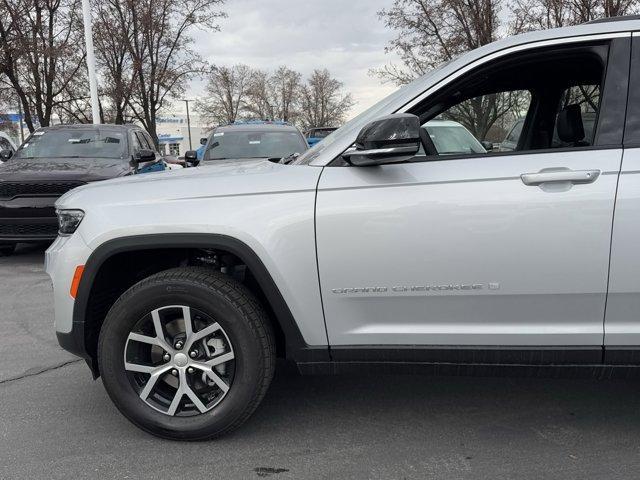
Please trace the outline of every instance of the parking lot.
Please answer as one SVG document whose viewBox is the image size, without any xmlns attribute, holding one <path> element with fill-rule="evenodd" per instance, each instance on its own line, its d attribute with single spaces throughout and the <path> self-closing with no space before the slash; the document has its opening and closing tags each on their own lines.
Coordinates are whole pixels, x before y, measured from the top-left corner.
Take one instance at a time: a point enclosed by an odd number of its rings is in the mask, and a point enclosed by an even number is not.
<svg viewBox="0 0 640 480">
<path fill-rule="evenodd" d="M 214 442 L 179 443 L 155 439 L 129 424 L 111 404 L 99 380 L 94 383 L 85 365 L 59 348 L 54 338 L 51 284 L 42 269 L 43 247 L 20 248 L 14 257 L 0 259 L 1 330 L 0 345 L 0 479 L 41 478 L 332 478 L 387 478 L 391 479 L 456 478 L 634 478 L 640 466 L 640 381 L 625 380 L 588 380 L 400 377 L 381 376 L 302 377 L 286 365 L 281 365 L 264 403 L 246 425 L 231 435 Z"/>
</svg>

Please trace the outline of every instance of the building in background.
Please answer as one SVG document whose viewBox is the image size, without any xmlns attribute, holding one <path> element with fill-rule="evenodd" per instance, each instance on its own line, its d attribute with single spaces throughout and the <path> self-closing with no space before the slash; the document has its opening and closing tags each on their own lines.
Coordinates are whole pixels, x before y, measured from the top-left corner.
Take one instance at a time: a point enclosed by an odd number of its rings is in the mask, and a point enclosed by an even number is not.
<svg viewBox="0 0 640 480">
<path fill-rule="evenodd" d="M 17 113 L 0 113 L 0 130 L 9 136 L 14 144 L 18 147 L 22 142 L 22 137 L 20 131 L 21 126 L 22 126 L 24 138 L 28 136 L 30 132 L 24 123 L 21 124 L 20 119 L 20 115 Z"/>
<path fill-rule="evenodd" d="M 196 150 L 200 145 L 200 139 L 207 136 L 209 131 L 208 126 L 202 123 L 199 115 L 190 114 L 191 134 L 191 146 L 190 148 L 187 120 L 186 114 L 174 114 L 172 115 L 167 115 L 157 118 L 157 132 L 159 140 L 161 153 L 178 157 L 183 155 L 190 149 Z"/>
</svg>

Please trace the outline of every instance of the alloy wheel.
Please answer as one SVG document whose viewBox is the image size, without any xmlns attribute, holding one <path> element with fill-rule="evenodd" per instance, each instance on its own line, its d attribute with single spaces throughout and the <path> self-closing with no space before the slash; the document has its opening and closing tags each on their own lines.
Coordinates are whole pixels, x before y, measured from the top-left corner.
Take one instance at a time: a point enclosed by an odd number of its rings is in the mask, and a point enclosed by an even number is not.
<svg viewBox="0 0 640 480">
<path fill-rule="evenodd" d="M 155 309 L 138 321 L 127 337 L 124 352 L 124 366 L 130 384 L 145 403 L 161 413 L 172 416 L 191 416 L 208 412 L 222 401 L 232 386 L 235 367 L 235 354 L 228 336 L 220 324 L 202 311 L 182 305 L 171 305 Z"/>
</svg>

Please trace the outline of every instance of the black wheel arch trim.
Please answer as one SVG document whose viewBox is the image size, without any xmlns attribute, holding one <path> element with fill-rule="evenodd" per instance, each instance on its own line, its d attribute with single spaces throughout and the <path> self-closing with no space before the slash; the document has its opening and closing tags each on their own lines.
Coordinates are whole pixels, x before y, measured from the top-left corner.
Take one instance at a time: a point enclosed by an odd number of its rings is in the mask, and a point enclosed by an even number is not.
<svg viewBox="0 0 640 480">
<path fill-rule="evenodd" d="M 153 234 L 122 237 L 107 241 L 94 250 L 86 262 L 77 293 L 73 311 L 73 327 L 70 333 L 58 333 L 58 340 L 63 348 L 87 360 L 95 376 L 98 374 L 95 360 L 86 350 L 85 323 L 92 286 L 99 271 L 107 260 L 117 254 L 142 250 L 180 248 L 207 248 L 224 250 L 240 258 L 250 270 L 263 291 L 275 315 L 277 321 L 285 336 L 287 358 L 297 361 L 329 361 L 329 346 L 309 346 L 305 341 L 285 300 L 271 275 L 257 254 L 245 243 L 233 237 L 217 234 L 192 234 L 170 233 L 168 234 Z"/>
</svg>

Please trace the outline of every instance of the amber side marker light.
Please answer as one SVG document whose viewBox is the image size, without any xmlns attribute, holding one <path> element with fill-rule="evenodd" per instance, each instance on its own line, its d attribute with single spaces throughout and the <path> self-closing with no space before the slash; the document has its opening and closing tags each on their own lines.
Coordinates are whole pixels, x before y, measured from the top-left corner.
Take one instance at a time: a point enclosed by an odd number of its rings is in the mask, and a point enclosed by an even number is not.
<svg viewBox="0 0 640 480">
<path fill-rule="evenodd" d="M 75 299 L 76 297 L 81 278 L 84 270 L 84 265 L 80 265 L 76 267 L 72 280 L 70 290 L 70 295 Z"/>
</svg>

